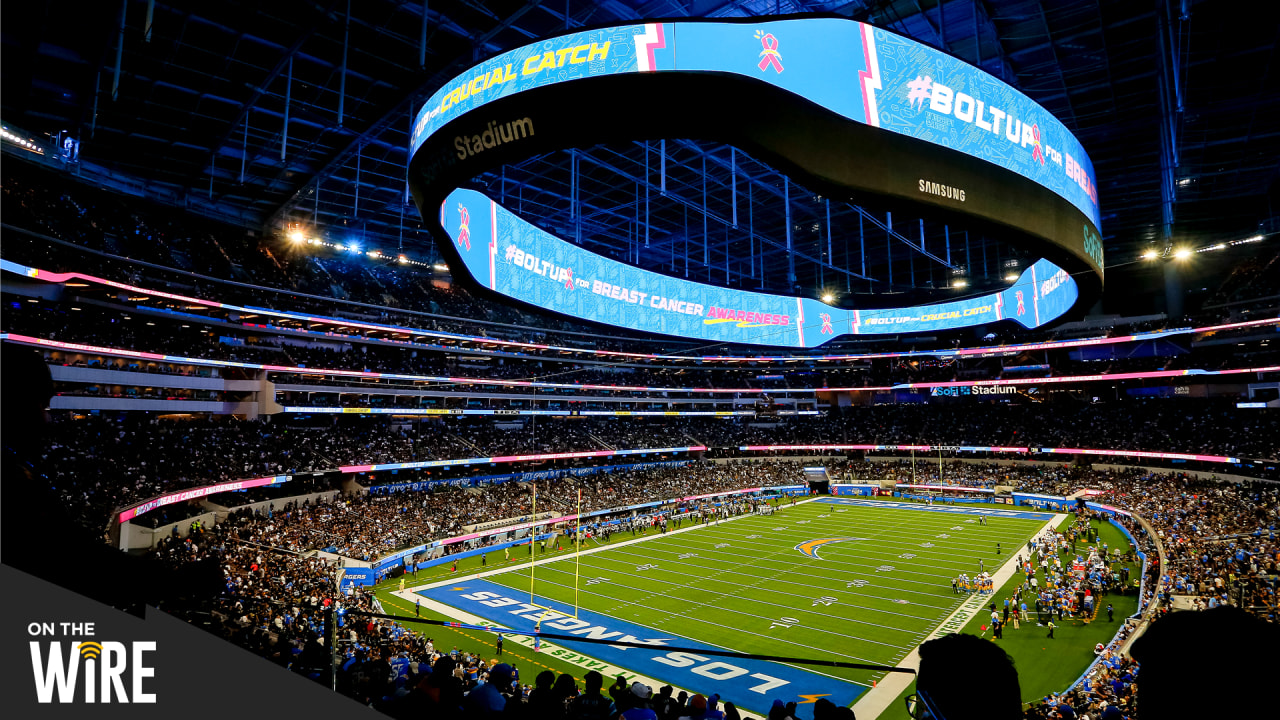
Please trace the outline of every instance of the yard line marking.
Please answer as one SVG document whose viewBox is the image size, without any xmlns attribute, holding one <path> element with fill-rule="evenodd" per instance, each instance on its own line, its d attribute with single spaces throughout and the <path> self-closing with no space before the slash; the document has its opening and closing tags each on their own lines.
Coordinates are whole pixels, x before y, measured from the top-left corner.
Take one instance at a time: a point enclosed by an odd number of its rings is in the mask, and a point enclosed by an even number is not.
<svg viewBox="0 0 1280 720">
<path fill-rule="evenodd" d="M 819 579 L 833 579 L 836 583 L 848 582 L 842 578 L 834 578 L 830 575 L 818 575 L 800 572 L 796 570 L 779 569 L 775 572 Z M 930 588 L 937 587 L 937 592 L 929 592 L 906 589 L 900 591 L 929 596 L 943 597 L 944 595 L 941 591 L 943 586 L 939 584 L 927 583 Z M 834 589 L 824 585 L 816 585 L 804 583 L 788 582 L 792 584 L 826 591 Z M 726 569 L 723 573 L 753 577 L 760 577 L 758 573 L 739 572 Z M 697 565 L 676 561 L 671 564 L 687 567 L 705 569 L 705 565 Z M 896 578 L 902 582 L 911 582 L 919 584 L 926 584 L 921 581 L 915 581 L 902 578 Z M 768 578 L 772 580 L 782 581 L 780 578 Z M 757 563 L 762 560 L 757 558 L 752 561 Z M 922 603 L 916 603 L 924 606 L 935 607 Z M 847 594 L 862 595 L 857 593 L 849 593 Z M 877 595 L 867 597 L 881 597 Z M 845 589 L 840 591 L 848 593 Z M 951 607 L 947 605 L 942 607 Z"/>
<path fill-rule="evenodd" d="M 834 655 L 872 664 L 880 664 L 878 660 L 869 659 L 854 655 L 839 653 L 829 648 L 822 648 L 759 633 L 742 628 L 713 622 L 702 617 L 669 610 L 661 610 L 669 615 L 743 634 L 751 635 L 782 643 L 794 647 L 801 647 L 830 655 Z M 582 593 L 596 596 L 621 603 L 653 609 L 637 600 L 630 600 L 594 591 L 581 590 Z M 806 626 L 806 629 L 871 644 L 882 644 L 862 638 L 854 637 Z M 720 608 L 733 613 L 770 621 L 774 618 Z M 548 580 L 551 584 L 571 590 L 572 586 Z M 496 580 L 490 581 L 517 590 L 522 590 L 517 586 L 511 586 Z M 691 602 L 681 598 L 671 598 L 683 602 Z M 818 672 L 811 669 L 805 668 L 808 672 Z M 896 646 L 891 646 L 895 649 L 901 649 Z"/>
<path fill-rule="evenodd" d="M 661 583 L 675 587 L 684 588 L 705 593 L 705 589 L 701 586 L 675 582 L 650 576 L 641 576 L 623 571 L 614 570 L 615 573 L 638 578 L 650 583 Z M 849 603 L 842 603 L 850 607 L 873 612 L 879 612 L 927 622 L 935 618 L 918 616 L 870 607 L 859 606 Z M 890 626 L 882 625 L 841 615 L 832 615 L 815 612 L 813 614 L 838 620 L 855 622 L 896 631 L 906 631 L 901 628 Z M 769 602 L 761 599 L 735 595 L 735 600 L 742 601 L 748 601 L 780 608 L 787 610 L 795 610 L 793 606 Z M 770 591 L 778 594 L 811 600 L 812 596 L 789 593 L 781 591 Z M 731 583 L 738 589 L 758 586 L 758 582 L 747 586 L 737 583 Z M 834 592 L 834 589 L 809 586 L 823 591 Z M 548 572 L 561 572 L 565 574 L 571 574 L 566 571 L 552 569 Z M 668 597 L 675 597 L 656 592 L 652 595 Z M 775 579 L 766 577 L 760 580 L 765 583 Z M 690 600 L 699 604 L 711 604 L 700 600 Z M 746 575 L 750 577 L 760 577 L 735 572 L 734 575 Z M 690 566 L 704 569 L 700 566 Z M 935 606 L 927 606 L 921 605 L 925 607 L 937 607 Z M 683 598 L 674 598 L 683 600 Z"/>
<path fill-rule="evenodd" d="M 973 566 L 972 560 L 947 560 L 948 557 L 953 557 L 967 551 L 959 550 L 948 552 L 946 548 L 921 548 L 916 545 L 905 545 L 890 549 L 870 549 L 864 544 L 841 548 L 833 547 L 825 549 L 827 556 L 820 559 L 820 563 L 841 564 L 848 564 L 843 561 L 836 560 L 832 558 L 851 554 L 861 557 L 898 557 L 902 551 L 912 551 L 918 556 L 936 562 L 927 566 L 945 571 L 947 565 L 956 565 L 956 570 L 948 572 L 950 577 Z M 747 542 L 746 545 L 767 545 L 775 548 L 777 543 Z M 687 540 L 688 544 L 699 542 L 694 540 Z M 987 555 L 982 552 L 981 557 L 986 560 Z M 936 557 L 945 552 L 945 557 Z M 783 544 L 791 541 L 786 539 Z M 710 552 L 716 552 L 713 548 Z"/>
</svg>

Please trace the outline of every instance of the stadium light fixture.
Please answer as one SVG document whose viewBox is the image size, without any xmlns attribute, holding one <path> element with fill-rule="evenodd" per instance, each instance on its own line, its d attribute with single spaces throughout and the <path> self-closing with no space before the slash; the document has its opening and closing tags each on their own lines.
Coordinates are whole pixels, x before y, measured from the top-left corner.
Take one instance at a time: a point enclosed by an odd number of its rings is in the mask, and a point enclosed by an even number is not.
<svg viewBox="0 0 1280 720">
<path fill-rule="evenodd" d="M 1016 281 L 1018 278 L 1018 274 L 1013 272 L 1005 274 L 1004 278 L 1006 281 L 1011 283 Z"/>
<path fill-rule="evenodd" d="M 447 265 L 441 263 L 437 263 L 432 266 L 434 270 L 441 272 L 447 271 L 448 269 Z"/>
<path fill-rule="evenodd" d="M 1189 258 L 1192 254 L 1190 250 L 1186 248 L 1179 248 L 1173 252 L 1173 257 L 1178 260 L 1185 260 Z"/>
<path fill-rule="evenodd" d="M 398 262 L 401 264 L 406 264 L 408 261 L 408 257 L 402 254 L 398 256 Z"/>
<path fill-rule="evenodd" d="M 830 292 L 826 292 L 821 297 L 822 301 L 829 304 L 834 303 L 836 299 L 834 294 Z"/>
<path fill-rule="evenodd" d="M 957 289 L 962 289 L 968 287 L 968 283 L 966 279 L 962 278 L 956 278 L 952 283 L 951 287 Z"/>
<path fill-rule="evenodd" d="M 305 239 L 304 234 L 298 230 L 294 230 L 289 233 L 289 238 L 292 242 L 296 243 L 300 243 Z"/>
<path fill-rule="evenodd" d="M 361 249 L 358 243 L 349 243 L 347 249 L 352 253 L 360 253 Z"/>
<path fill-rule="evenodd" d="M 1141 255 L 1142 259 L 1149 261 L 1157 259 L 1159 257 L 1159 253 L 1154 249 L 1148 249 Z"/>
</svg>

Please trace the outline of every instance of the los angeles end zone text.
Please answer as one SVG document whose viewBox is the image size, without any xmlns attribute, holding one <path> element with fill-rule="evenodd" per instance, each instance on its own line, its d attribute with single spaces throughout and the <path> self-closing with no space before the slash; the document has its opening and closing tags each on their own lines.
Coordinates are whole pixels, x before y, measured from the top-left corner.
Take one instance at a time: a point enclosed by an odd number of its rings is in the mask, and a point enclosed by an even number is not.
<svg viewBox="0 0 1280 720">
<path fill-rule="evenodd" d="M 1035 103 L 993 77 L 914 42 L 856 22 L 829 18 L 755 23 L 656 23 L 573 33 L 499 55 L 447 84 L 424 108 L 415 130 L 414 194 L 419 203 L 441 201 L 440 223 L 472 278 L 487 289 L 560 313 L 622 327 L 706 340 L 813 347 L 844 333 L 919 332 L 968 326 L 1008 318 L 1033 328 L 1061 316 L 1075 303 L 1077 260 L 1101 273 L 1102 255 L 1097 229 L 1096 189 L 1087 155 L 1067 130 Z M 427 170 L 440 144 L 435 132 L 458 124 L 447 151 L 460 181 L 490 164 L 542 150 L 545 143 L 601 141 L 615 123 L 597 123 L 582 129 L 556 109 L 571 98 L 572 81 L 622 76 L 715 78 L 717 72 L 786 92 L 769 98 L 774 108 L 787 109 L 789 100 L 806 99 L 854 124 L 902 135 L 917 162 L 888 163 L 887 153 L 904 153 L 908 148 L 868 136 L 836 154 L 852 153 L 853 165 L 880 168 L 851 178 L 808 164 L 829 162 L 830 150 L 793 156 L 770 144 L 782 130 L 767 123 L 745 129 L 748 144 L 759 143 L 806 171 L 836 183 L 883 182 L 889 185 L 861 190 L 961 207 L 961 211 L 1017 228 L 1070 252 L 1068 268 L 1045 264 L 1028 284 L 1061 275 L 1072 286 L 1051 301 L 1026 287 L 955 306 L 850 313 L 809 299 L 744 293 L 732 297 L 665 285 L 657 277 L 646 283 L 600 264 L 592 252 L 557 252 L 497 216 L 504 213 L 443 189 Z M 515 278 L 499 278 L 499 260 L 523 252 L 521 265 L 564 290 L 590 289 L 593 294 L 638 305 L 656 301 L 680 315 L 707 316 L 700 325 L 608 305 L 573 302 Z M 998 172 L 1013 173 L 1043 190 L 1044 196 L 1022 193 Z M 1039 206 L 1049 197 L 1073 206 L 1081 221 L 1072 225 L 1060 207 Z M 892 168 L 918 165 L 923 176 L 911 176 L 909 192 Z M 999 172 L 956 165 L 952 150 Z M 762 35 L 774 42 L 769 64 L 757 58 Z M 497 117 L 478 120 L 469 113 L 494 101 Z M 832 72 L 846 68 L 852 82 L 831 83 Z M 744 36 L 757 45 L 751 53 L 740 52 Z M 564 97 L 539 95 L 561 87 L 570 89 Z M 643 103 L 638 112 L 672 112 Z M 511 145 L 519 149 L 473 164 Z M 608 92 L 597 83 L 591 93 Z M 543 141 L 545 122 L 551 135 Z M 803 138 L 788 138 L 787 147 Z"/>
<path fill-rule="evenodd" d="M 481 579 L 462 579 L 415 591 L 423 597 L 463 611 L 457 618 L 511 629 L 513 638 L 532 630 L 540 617 L 542 631 L 653 645 L 652 649 L 544 640 L 543 648 L 584 669 L 624 669 L 692 691 L 716 692 L 750 710 L 765 713 L 773 699 L 801 702 L 817 693 L 847 706 L 882 674 L 842 668 L 813 668 L 701 654 L 698 649 L 713 648 L 894 666 L 957 610 L 964 598 L 952 592 L 951 581 L 959 572 L 977 573 L 977 559 L 984 558 L 989 571 L 1006 561 L 1047 519 L 1040 513 L 827 497 L 771 516 L 751 516 L 650 538 L 634 544 L 602 549 L 580 557 L 580 577 L 571 562 L 551 561 L 537 567 L 536 593 L 530 597 L 528 571 L 501 571 Z M 806 554 L 803 549 L 821 542 L 822 553 Z M 993 518 L 986 526 L 976 522 L 978 513 Z M 1006 553 L 995 554 L 996 542 L 1005 543 Z"/>
</svg>

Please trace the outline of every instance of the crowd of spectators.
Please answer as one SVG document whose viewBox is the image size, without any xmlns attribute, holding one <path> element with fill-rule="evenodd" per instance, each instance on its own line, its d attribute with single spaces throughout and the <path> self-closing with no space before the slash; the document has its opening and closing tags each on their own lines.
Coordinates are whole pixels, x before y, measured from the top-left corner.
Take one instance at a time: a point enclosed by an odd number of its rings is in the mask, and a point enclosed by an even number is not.
<svg viewBox="0 0 1280 720">
<path fill-rule="evenodd" d="M 333 610 L 340 623 L 339 689 L 396 717 L 428 708 L 450 715 L 455 707 L 466 713 L 491 691 L 473 697 L 489 676 L 516 713 L 537 713 L 536 717 L 563 717 L 565 704 L 584 691 L 552 678 L 518 681 L 518 671 L 433 645 L 430 634 L 383 620 L 344 617 L 350 610 L 377 610 L 371 595 L 357 587 L 347 594 L 339 593 L 333 566 L 306 553 L 313 548 L 372 558 L 393 546 L 456 533 L 464 520 L 476 522 L 517 516 L 530 508 L 529 487 L 514 482 L 480 488 L 442 487 L 434 491 L 351 497 L 231 513 L 224 522 L 195 528 L 188 537 L 165 538 L 152 553 L 170 565 L 214 558 L 222 566 L 227 590 L 209 624 L 216 631 L 297 672 L 322 678 L 328 665 L 322 642 L 325 611 Z M 1036 538 L 1034 550 L 1049 563 L 1077 544 L 1131 560 L 1138 549 L 1149 554 L 1147 582 L 1110 572 L 1108 563 L 1074 551 L 1087 570 L 1081 581 L 1066 568 L 1040 566 L 1032 573 L 1043 580 L 1025 594 L 1041 613 L 1101 614 L 1107 594 L 1146 584 L 1140 611 L 1157 598 L 1164 615 L 1173 596 L 1188 592 L 1207 598 L 1204 606 L 1241 605 L 1272 622 L 1278 621 L 1275 591 L 1280 574 L 1280 547 L 1273 533 L 1280 516 L 1280 490 L 1267 483 L 1236 485 L 1170 473 L 954 462 L 944 464 L 941 482 L 964 487 L 1010 484 L 1023 491 L 1069 494 L 1085 489 L 1102 492 L 1092 498 L 1144 516 L 1171 560 L 1163 572 L 1150 537 L 1139 523 L 1121 518 L 1139 545 L 1125 548 L 1102 547 L 1086 519 L 1060 534 Z M 632 502 L 794 482 L 802 475 L 800 464 L 776 461 L 742 461 L 724 465 L 702 463 L 539 482 L 539 502 L 574 504 L 580 487 L 585 508 L 617 507 Z M 1138 671 L 1120 649 L 1136 624 L 1125 623 L 1112 644 L 1097 650 L 1098 662 L 1074 688 L 1029 706 L 1026 718 L 1131 716 Z M 829 472 L 849 480 L 893 477 L 909 464 L 857 462 L 831 463 Z M 616 687 L 604 693 L 605 704 L 668 702 L 659 689 Z M 438 692 L 422 692 L 443 683 L 449 687 L 449 702 L 437 706 Z M 712 702 L 685 697 L 682 706 Z"/>
<path fill-rule="evenodd" d="M 343 466 L 563 452 L 707 446 L 712 456 L 759 456 L 736 450 L 745 445 L 799 444 L 960 445 L 1158 450 L 1275 459 L 1280 419 L 1274 412 L 1235 409 L 1228 404 L 1193 400 L 1153 401 L 1067 406 L 1071 412 L 1058 412 L 1056 405 L 882 405 L 770 422 L 689 417 L 525 418 L 523 423 L 464 417 L 406 422 L 374 417 L 309 420 L 241 420 L 231 417 L 163 419 L 144 413 L 85 415 L 58 412 L 51 426 L 51 442 L 44 452 L 44 470 L 73 506 L 103 518 L 110 509 L 189 487 L 274 475 L 334 471 Z M 936 463 L 921 462 L 918 473 L 926 478 L 936 471 Z"/>
<path fill-rule="evenodd" d="M 708 445 L 715 455 L 735 455 L 737 445 L 791 444 L 972 445 L 1133 449 L 1277 459 L 1280 418 L 1272 411 L 1240 411 L 1224 400 L 1089 402 L 878 404 L 777 422 L 628 419 L 503 423 L 465 421 L 328 423 L 199 419 L 173 421 L 131 414 L 56 417 L 39 469 L 88 523 L 100 525 L 108 510 L 178 489 L 250 477 L 332 471 L 343 465 L 585 450 Z M 586 703 L 618 710 L 649 706 L 664 720 L 714 708 L 720 698 L 671 698 L 667 692 L 616 685 L 603 692 L 597 675 L 580 692 L 573 678 L 542 675 L 523 685 L 511 667 L 435 647 L 430 637 L 389 621 L 347 617 L 352 610 L 378 610 L 372 595 L 358 588 L 340 593 L 333 566 L 311 550 L 369 561 L 401 548 L 456 535 L 467 525 L 518 516 L 530 508 L 530 488 L 515 482 L 390 494 L 354 494 L 234 512 L 215 524 L 193 524 L 189 535 L 167 537 L 151 552 L 169 566 L 214 561 L 222 570 L 226 590 L 207 621 L 214 630 L 296 672 L 320 678 L 331 664 L 322 636 L 330 613 L 341 619 L 341 690 L 394 716 L 474 716 L 505 706 L 516 716 L 562 718 Z M 588 327 L 475 298 L 433 270 L 366 258 L 305 253 L 276 238 L 265 238 L 31 171 L 6 168 L 0 201 L 7 223 L 70 243 L 55 245 L 26 234 L 6 238 L 4 257 L 54 270 L 75 270 L 216 300 L 375 320 L 434 330 L 544 343 L 648 352 L 653 347 L 641 338 L 603 337 Z M 1086 488 L 1102 493 L 1093 498 L 1141 516 L 1147 524 L 1122 520 L 1149 559 L 1140 606 L 1243 607 L 1274 623 L 1278 618 L 1280 490 L 1266 483 L 1222 483 L 1171 472 L 961 463 L 876 463 L 849 461 L 830 464 L 839 478 L 1014 488 L 1061 496 Z M 1045 357 L 963 360 L 883 360 L 846 366 L 790 368 L 782 378 L 766 369 L 621 367 L 531 359 L 461 358 L 438 350 L 286 340 L 284 335 L 86 306 L 8 299 L 3 330 L 49 338 L 203 358 L 432 375 L 649 386 L 793 388 L 985 379 L 1027 374 L 1005 369 Z M 540 483 L 538 502 L 565 509 L 597 510 L 653 500 L 796 482 L 800 466 L 784 457 L 756 461 L 631 470 Z M 1028 717 L 1115 717 L 1130 713 L 1138 671 L 1118 649 L 1132 627 L 1127 625 L 1081 684 L 1028 710 Z M 1278 256 L 1266 255 L 1243 263 L 1213 295 L 1206 321 L 1275 307 Z M 1241 358 L 1228 349 L 1091 361 L 1060 354 L 1051 361 L 1051 375 L 1236 366 Z M 1097 612 L 1097 595 L 1128 584 L 1104 569 L 1076 584 L 1031 589 L 1038 605 L 1066 612 Z M 68 363 L 178 375 L 215 372 L 171 363 L 95 358 Z M 990 343 L 1051 338 L 1003 330 Z M 325 490 L 335 478 L 300 480 L 290 489 Z M 152 520 L 181 518 L 188 506 L 157 510 Z M 1248 361 L 1275 365 L 1274 354 L 1251 349 Z M 197 399 L 191 391 L 165 391 L 153 397 Z M 289 398 L 302 405 L 329 402 L 322 396 Z M 303 375 L 280 373 L 277 382 L 301 382 Z M 1122 332 L 1164 327 L 1160 320 Z"/>
</svg>

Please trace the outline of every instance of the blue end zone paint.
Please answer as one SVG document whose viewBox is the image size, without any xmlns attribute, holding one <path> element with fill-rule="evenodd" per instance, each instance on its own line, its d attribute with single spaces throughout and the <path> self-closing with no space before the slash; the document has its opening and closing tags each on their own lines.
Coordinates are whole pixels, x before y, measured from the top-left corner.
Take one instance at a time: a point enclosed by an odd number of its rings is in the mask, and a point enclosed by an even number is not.
<svg viewBox="0 0 1280 720">
<path fill-rule="evenodd" d="M 1048 516 L 1044 513 L 1022 512 L 991 508 L 966 508 L 943 505 L 926 505 L 918 503 L 912 503 L 825 497 L 814 502 L 829 504 L 848 505 L 877 508 L 903 509 L 921 511 L 973 516 L 984 515 L 989 517 L 1021 519 L 1046 520 Z"/>
<path fill-rule="evenodd" d="M 670 684 L 707 695 L 714 693 L 754 712 L 766 714 L 774 699 L 798 703 L 806 700 L 800 695 L 825 695 L 837 705 L 850 705 L 866 690 L 863 686 L 776 663 L 735 658 L 724 658 L 663 650 L 664 646 L 713 649 L 726 649 L 652 629 L 582 609 L 576 619 L 569 615 L 573 609 L 562 603 L 539 597 L 539 601 L 545 606 L 565 611 L 565 615 L 542 621 L 543 632 L 579 635 L 586 637 L 653 644 L 654 650 L 553 640 L 557 644 Z M 456 585 L 447 585 L 414 592 L 519 632 L 533 630 L 535 621 L 544 611 L 526 603 L 529 595 L 482 579 L 467 579 Z"/>
</svg>

